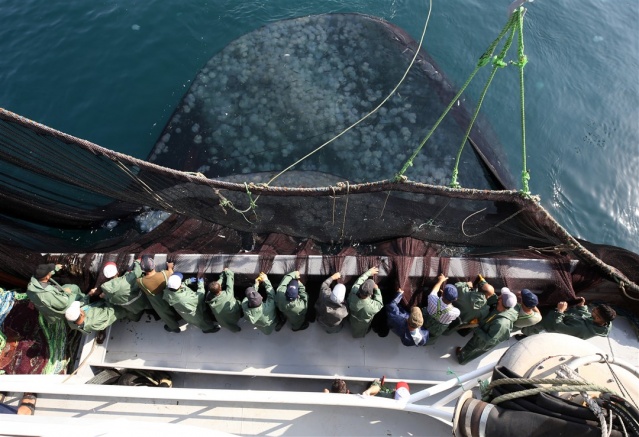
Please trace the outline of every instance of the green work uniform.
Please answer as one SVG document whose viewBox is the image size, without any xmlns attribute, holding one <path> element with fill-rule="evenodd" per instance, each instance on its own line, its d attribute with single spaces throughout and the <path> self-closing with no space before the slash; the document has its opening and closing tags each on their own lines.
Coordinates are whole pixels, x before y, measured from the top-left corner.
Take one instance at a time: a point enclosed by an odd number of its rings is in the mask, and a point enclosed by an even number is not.
<svg viewBox="0 0 639 437">
<path fill-rule="evenodd" d="M 371 275 L 368 271 L 360 276 L 356 282 L 352 287 L 347 300 L 350 313 L 349 321 L 351 325 L 353 338 L 362 338 L 367 334 L 373 318 L 383 307 L 383 302 L 381 292 L 376 286 L 372 297 L 362 299 L 358 296 L 358 292 L 361 286 Z"/>
<path fill-rule="evenodd" d="M 541 321 L 542 317 L 540 313 L 534 310 L 529 314 L 525 312 L 520 304 L 516 304 L 515 308 L 518 313 L 518 319 L 514 322 L 513 330 L 517 330 L 523 328 L 535 325 Z"/>
<path fill-rule="evenodd" d="M 484 294 L 469 287 L 467 282 L 459 282 L 455 284 L 458 292 L 458 299 L 452 304 L 460 310 L 460 314 L 459 319 L 462 324 L 470 323 L 473 319 L 481 320 L 485 318 L 490 311 L 490 307 L 487 304 L 487 300 Z"/>
<path fill-rule="evenodd" d="M 436 343 L 438 337 L 442 335 L 449 328 L 449 324 L 441 323 L 439 319 L 443 314 L 450 312 L 453 308 L 451 305 L 445 305 L 441 299 L 437 299 L 437 310 L 433 316 L 428 311 L 427 307 L 422 308 L 422 313 L 424 321 L 423 328 L 429 331 L 429 338 L 425 345 L 432 345 Z"/>
<path fill-rule="evenodd" d="M 141 277 L 143 273 L 140 266 L 140 262 L 136 260 L 133 266 L 133 270 L 120 277 L 114 278 L 102 284 L 101 289 L 105 300 L 114 306 L 119 307 L 126 311 L 126 317 L 132 321 L 139 321 L 144 311 L 152 308 L 146 296 L 140 289 L 136 280 Z"/>
<path fill-rule="evenodd" d="M 517 320 L 518 314 L 515 309 L 511 308 L 499 313 L 496 309 L 490 313 L 488 317 L 482 320 L 479 325 L 473 332 L 473 336 L 462 349 L 458 357 L 460 364 L 465 364 L 496 346 L 500 343 L 509 339 L 512 327 L 515 320 Z"/>
<path fill-rule="evenodd" d="M 126 311 L 120 308 L 114 307 L 104 301 L 100 301 L 94 304 L 85 305 L 81 307 L 85 314 L 84 322 L 79 326 L 72 321 L 67 321 L 67 323 L 71 329 L 77 330 L 85 334 L 90 334 L 94 332 L 105 330 L 116 321 L 122 318 L 126 317 Z"/>
<path fill-rule="evenodd" d="M 545 329 L 548 332 L 560 333 L 569 335 L 584 339 L 588 339 L 596 336 L 607 337 L 611 329 L 611 323 L 602 326 L 595 324 L 591 314 L 586 305 L 573 307 L 562 313 L 556 310 L 553 310 L 543 317 L 542 321 L 535 325 L 523 328 L 521 332 L 525 335 L 530 335 L 538 333 Z"/>
<path fill-rule="evenodd" d="M 261 332 L 267 335 L 271 334 L 273 331 L 278 319 L 275 298 L 275 292 L 268 278 L 263 281 L 266 292 L 266 297 L 260 306 L 252 308 L 249 307 L 248 298 L 244 298 L 241 305 L 246 319 L 254 326 L 258 328 Z M 259 282 L 256 281 L 254 286 L 255 290 L 258 290 Z"/>
<path fill-rule="evenodd" d="M 175 330 L 179 329 L 179 319 L 170 305 L 163 298 L 163 291 L 166 286 L 166 282 L 173 273 L 173 270 L 165 270 L 161 272 L 157 272 L 151 277 L 145 276 L 137 279 L 137 284 L 144 293 L 153 309 L 164 322 L 170 330 Z"/>
<path fill-rule="evenodd" d="M 238 326 L 238 322 L 241 316 L 241 305 L 234 295 L 234 273 L 227 269 L 222 272 L 217 282 L 222 285 L 225 279 L 226 286 L 219 294 L 206 301 L 217 321 L 221 326 L 234 332 L 240 331 L 242 329 Z"/>
<path fill-rule="evenodd" d="M 296 279 L 295 272 L 288 273 L 290 274 L 285 275 L 276 291 L 276 301 L 278 309 L 280 310 L 291 324 L 292 330 L 298 330 L 304 324 L 306 316 L 308 301 L 308 296 L 305 290 L 305 285 L 298 281 L 298 297 L 290 302 L 286 297 L 287 287 L 291 280 Z"/>
<path fill-rule="evenodd" d="M 69 284 L 61 285 L 52 279 L 46 283 L 42 283 L 32 276 L 28 285 L 26 294 L 48 323 L 54 323 L 61 320 L 65 320 L 65 312 L 75 300 L 83 301 L 85 297 L 78 286 L 74 284 Z M 65 288 L 71 289 L 71 292 L 64 291 Z"/>
<path fill-rule="evenodd" d="M 203 331 L 213 331 L 217 329 L 217 324 L 206 309 L 204 301 L 205 295 L 205 290 L 203 281 L 199 281 L 197 291 L 193 291 L 184 281 L 178 290 L 172 290 L 166 287 L 163 293 L 163 299 L 169 303 L 186 322 L 198 327 Z"/>
</svg>

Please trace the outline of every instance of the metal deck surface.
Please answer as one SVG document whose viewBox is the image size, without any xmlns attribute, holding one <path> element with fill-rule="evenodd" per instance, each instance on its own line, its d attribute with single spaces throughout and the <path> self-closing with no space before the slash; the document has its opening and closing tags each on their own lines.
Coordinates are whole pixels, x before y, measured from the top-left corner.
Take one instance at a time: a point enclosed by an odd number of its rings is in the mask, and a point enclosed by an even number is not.
<svg viewBox="0 0 639 437">
<path fill-rule="evenodd" d="M 104 344 L 97 346 L 87 361 L 87 365 L 134 368 L 162 368 L 172 371 L 180 371 L 258 376 L 277 376 L 332 379 L 335 375 L 343 378 L 369 380 L 385 375 L 390 379 L 427 383 L 449 379 L 451 371 L 461 374 L 486 364 L 497 361 L 506 349 L 517 341 L 513 338 L 484 355 L 463 366 L 452 357 L 456 346 L 463 346 L 472 336 L 463 337 L 456 333 L 440 337 L 435 345 L 417 348 L 403 346 L 398 337 L 392 333 L 383 338 L 371 331 L 364 339 L 353 339 L 347 320 L 342 331 L 336 334 L 327 334 L 314 322 L 304 331 L 292 332 L 288 324 L 279 331 L 267 336 L 251 326 L 244 320 L 240 320 L 241 332 L 233 333 L 223 329 L 216 333 L 204 334 L 197 328 L 183 325 L 180 335 L 166 332 L 161 321 L 154 321 L 146 316 L 139 322 L 118 322 L 112 326 Z M 594 338 L 589 341 L 613 357 L 621 358 L 630 363 L 639 366 L 639 343 L 632 327 L 626 318 L 620 316 L 613 323 L 611 338 Z"/>
<path fill-rule="evenodd" d="M 163 322 L 145 318 L 139 322 L 120 322 L 112 326 L 106 341 L 93 352 L 87 364 L 102 366 L 136 368 L 162 368 L 172 371 L 180 371 L 268 376 L 280 376 L 333 379 L 335 375 L 348 379 L 362 379 L 369 380 L 385 375 L 390 379 L 401 379 L 410 382 L 423 382 L 450 379 L 449 369 L 463 373 L 478 366 L 477 362 L 462 367 L 450 356 L 456 346 L 464 344 L 471 336 L 462 337 L 457 334 L 442 336 L 434 346 L 416 348 L 403 346 L 397 336 L 391 332 L 387 337 L 382 338 L 371 331 L 364 339 L 353 339 L 347 322 L 342 331 L 336 334 L 327 334 L 317 325 L 313 323 L 304 331 L 292 332 L 288 325 L 268 336 L 241 320 L 242 332 L 234 333 L 223 329 L 217 333 L 205 334 L 197 328 L 183 325 L 181 334 L 168 333 L 163 328 Z M 511 343 L 507 342 L 480 359 L 482 364 L 495 361 Z"/>
<path fill-rule="evenodd" d="M 293 333 L 287 325 L 279 332 L 266 336 L 241 321 L 242 331 L 235 334 L 224 330 L 213 334 L 203 334 L 199 329 L 184 325 L 180 334 L 164 332 L 163 323 L 145 319 L 137 323 L 119 322 L 113 325 L 105 343 L 94 346 L 90 336 L 83 348 L 84 363 L 77 376 L 4 376 L 0 378 L 0 388 L 12 391 L 40 391 L 35 417 L 13 417 L 3 423 L 0 433 L 19 435 L 66 435 L 70 426 L 81 426 L 86 435 L 180 435 L 203 427 L 212 435 L 324 436 L 449 436 L 452 428 L 438 419 L 408 411 L 358 407 L 360 395 L 348 395 L 350 406 L 304 404 L 304 393 L 320 393 L 336 375 L 350 380 L 351 391 L 361 393 L 371 379 L 384 375 L 391 380 L 401 379 L 410 382 L 412 394 L 428 386 L 428 382 L 449 380 L 487 364 L 494 363 L 515 340 L 511 339 L 489 353 L 461 367 L 450 355 L 456 346 L 464 344 L 471 336 L 462 337 L 457 334 L 441 337 L 434 347 L 406 348 L 393 333 L 382 339 L 372 331 L 363 339 L 352 339 L 348 325 L 340 333 L 328 335 L 313 323 L 307 330 Z M 83 383 L 101 367 L 161 368 L 172 372 L 174 388 L 153 390 L 195 389 L 195 398 L 187 400 L 167 399 L 158 393 L 157 398 L 131 396 L 131 390 L 121 396 L 81 396 L 73 392 L 88 387 Z M 614 321 L 610 338 L 597 338 L 590 341 L 612 357 L 621 358 L 639 369 L 639 341 L 630 323 L 623 316 Z M 212 400 L 203 393 L 198 399 L 198 389 L 233 390 L 256 397 L 260 391 L 276 391 L 290 393 L 292 403 L 238 402 L 231 397 Z M 444 405 L 452 411 L 455 404 L 452 400 Z M 440 397 L 427 400 L 430 405 Z M 93 386 L 107 389 L 111 386 Z"/>
</svg>

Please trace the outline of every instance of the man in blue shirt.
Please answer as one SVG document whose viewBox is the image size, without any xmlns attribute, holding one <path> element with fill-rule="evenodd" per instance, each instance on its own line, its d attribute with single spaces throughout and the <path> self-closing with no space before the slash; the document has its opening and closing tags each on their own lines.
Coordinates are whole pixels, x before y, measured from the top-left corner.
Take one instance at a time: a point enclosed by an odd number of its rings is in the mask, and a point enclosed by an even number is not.
<svg viewBox="0 0 639 437">
<path fill-rule="evenodd" d="M 414 307 L 409 311 L 399 305 L 401 299 L 404 291 L 399 289 L 394 300 L 386 305 L 387 318 L 389 327 L 395 334 L 399 336 L 402 343 L 406 346 L 421 346 L 425 345 L 429 338 L 429 334 L 428 330 L 422 328 L 424 321 L 422 311 L 419 307 Z"/>
</svg>

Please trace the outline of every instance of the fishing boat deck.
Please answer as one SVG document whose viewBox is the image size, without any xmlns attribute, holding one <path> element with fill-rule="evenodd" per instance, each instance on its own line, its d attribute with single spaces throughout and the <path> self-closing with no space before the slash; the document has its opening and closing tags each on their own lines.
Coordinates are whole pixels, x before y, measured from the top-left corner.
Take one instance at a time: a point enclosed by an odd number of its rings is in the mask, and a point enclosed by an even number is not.
<svg viewBox="0 0 639 437">
<path fill-rule="evenodd" d="M 88 358 L 86 364 L 99 367 L 164 369 L 168 371 L 249 376 L 283 377 L 332 380 L 336 376 L 351 380 L 370 380 L 384 375 L 389 379 L 425 384 L 450 378 L 451 372 L 464 373 L 479 366 L 497 361 L 506 349 L 517 341 L 513 338 L 483 356 L 464 366 L 459 365 L 451 356 L 456 346 L 464 345 L 471 336 L 463 337 L 456 333 L 440 337 L 435 345 L 427 347 L 405 347 L 392 332 L 384 339 L 371 331 L 364 339 L 352 339 L 347 321 L 341 333 L 327 334 L 318 325 L 311 323 L 307 330 L 293 333 L 288 325 L 268 336 L 255 329 L 244 320 L 240 320 L 241 332 L 235 333 L 223 329 L 215 334 L 204 334 L 197 328 L 183 325 L 181 334 L 174 334 L 164 331 L 162 322 L 145 319 L 139 322 L 119 322 L 112 326 L 103 345 L 98 345 Z M 611 356 L 621 358 L 631 363 L 639 364 L 636 336 L 627 319 L 620 316 L 613 324 L 613 342 L 606 338 L 594 338 L 590 341 Z"/>
<path fill-rule="evenodd" d="M 110 433 L 130 434 L 136 426 L 144 426 L 144 432 L 159 435 L 193 431 L 193 427 L 215 430 L 220 435 L 227 433 L 239 435 L 415 435 L 434 436 L 449 435 L 450 426 L 438 419 L 408 411 L 359 407 L 358 402 L 369 402 L 358 395 L 337 397 L 343 405 L 323 404 L 322 389 L 336 376 L 347 379 L 352 392 L 361 393 L 372 379 L 384 375 L 391 381 L 402 379 L 410 383 L 412 393 L 496 362 L 504 351 L 517 340 L 512 338 L 489 353 L 462 367 L 450 356 L 455 346 L 464 344 L 468 339 L 455 334 L 443 337 L 433 347 L 411 348 L 403 346 L 393 333 L 383 339 L 371 332 L 363 339 L 352 339 L 348 325 L 339 334 L 328 335 L 313 323 L 307 330 L 295 333 L 287 326 L 268 337 L 241 321 L 242 331 L 236 334 L 223 330 L 214 334 L 204 334 L 198 329 L 184 325 L 180 334 L 164 332 L 161 322 L 144 319 L 138 323 L 118 322 L 112 326 L 105 342 L 98 346 L 92 337 L 86 337 L 79 370 L 75 376 L 2 376 L 2 389 L 39 392 L 37 415 L 29 422 L 53 435 L 74 423 L 100 427 L 102 423 Z M 85 381 L 105 367 L 151 369 L 162 369 L 172 372 L 174 386 L 170 389 L 111 386 L 92 386 L 93 395 L 87 396 Z M 621 358 L 639 369 L 639 342 L 632 326 L 625 317 L 617 317 L 610 338 L 597 338 L 590 341 L 612 357 Z M 291 403 L 270 402 L 259 394 L 271 391 L 286 392 L 291 398 Z M 237 401 L 233 393 L 255 396 L 255 402 Z M 452 411 L 455 405 L 452 399 L 441 404 L 442 409 Z M 18 426 L 21 420 L 14 417 L 18 436 L 29 434 Z M 428 399 L 428 406 L 443 399 L 443 394 Z M 147 394 L 137 397 L 128 389 Z M 193 393 L 182 398 L 182 389 Z"/>
</svg>

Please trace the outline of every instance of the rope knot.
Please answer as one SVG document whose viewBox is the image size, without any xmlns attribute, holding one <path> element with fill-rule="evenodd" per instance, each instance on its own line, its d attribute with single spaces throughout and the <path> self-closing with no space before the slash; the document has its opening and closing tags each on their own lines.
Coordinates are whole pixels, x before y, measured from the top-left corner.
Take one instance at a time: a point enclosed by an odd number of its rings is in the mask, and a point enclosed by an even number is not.
<svg viewBox="0 0 639 437">
<path fill-rule="evenodd" d="M 502 60 L 504 59 L 499 58 L 496 56 L 495 56 L 493 61 L 493 65 L 496 67 L 500 68 L 504 68 L 508 65 L 507 63 Z"/>
</svg>

